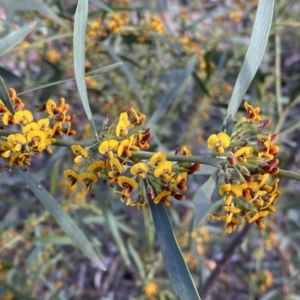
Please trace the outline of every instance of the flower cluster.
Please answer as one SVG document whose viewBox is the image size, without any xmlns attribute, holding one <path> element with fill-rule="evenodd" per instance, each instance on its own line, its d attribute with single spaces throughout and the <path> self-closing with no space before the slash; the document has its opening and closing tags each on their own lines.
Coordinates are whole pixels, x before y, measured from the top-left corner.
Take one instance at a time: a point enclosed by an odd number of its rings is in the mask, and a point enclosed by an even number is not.
<svg viewBox="0 0 300 300">
<path fill-rule="evenodd" d="M 279 179 L 277 178 L 270 183 L 267 182 L 271 174 L 275 174 L 279 172 L 277 154 L 279 150 L 278 146 L 271 144 L 277 139 L 278 134 L 264 134 L 260 131 L 270 125 L 271 121 L 267 119 L 261 119 L 259 107 L 254 108 L 246 102 L 244 103 L 246 113 L 237 123 L 230 138 L 226 133 L 222 132 L 210 136 L 207 141 L 208 147 L 214 151 L 214 156 L 226 158 L 226 164 L 223 164 L 223 169 L 225 173 L 225 183 L 219 187 L 219 194 L 224 197 L 223 215 L 212 215 L 211 220 L 222 220 L 226 222 L 226 232 L 231 233 L 236 226 L 242 224 L 241 218 L 250 223 L 254 222 L 261 228 L 265 228 L 262 219 L 266 216 L 276 211 L 274 206 L 277 197 L 280 193 L 278 186 Z"/>
<path fill-rule="evenodd" d="M 132 132 L 135 127 L 144 125 L 146 121 L 146 116 L 133 108 L 131 110 L 121 113 L 118 121 L 108 126 L 106 121 L 103 129 L 101 137 L 97 143 L 89 147 L 83 148 L 79 145 L 73 145 L 72 150 L 76 156 L 73 162 L 82 164 L 78 173 L 71 169 L 64 170 L 64 174 L 69 180 L 69 185 L 74 186 L 77 181 L 83 181 L 85 184 L 85 191 L 90 191 L 93 195 L 93 184 L 101 178 L 104 182 L 120 188 L 115 192 L 120 194 L 121 201 L 127 200 L 125 204 L 139 208 L 146 205 L 148 198 L 152 199 L 156 204 L 161 202 L 166 206 L 170 205 L 171 196 L 178 200 L 182 200 L 186 197 L 181 193 L 186 190 L 185 182 L 188 175 L 200 169 L 200 164 L 182 163 L 173 163 L 167 159 L 167 155 L 162 152 L 155 153 L 147 160 L 142 160 L 134 156 L 138 151 L 150 148 L 148 142 L 152 136 L 149 129 L 142 129 Z M 181 155 L 191 156 L 191 153 L 185 146 L 181 148 Z M 97 158 L 93 152 L 94 148 L 98 150 Z"/>
<path fill-rule="evenodd" d="M 21 167 L 31 165 L 31 156 L 40 156 L 45 149 L 48 153 L 52 153 L 51 144 L 55 143 L 54 135 L 73 135 L 77 132 L 71 129 L 71 123 L 74 119 L 76 115 L 67 115 L 69 105 L 65 103 L 65 98 L 60 98 L 60 104 L 58 105 L 52 100 L 48 100 L 46 104 L 36 110 L 36 114 L 40 114 L 39 118 L 34 119 L 34 115 L 31 111 L 24 109 L 24 104 L 20 98 L 17 95 L 14 89 L 10 88 L 8 90 L 11 102 L 14 109 L 14 113 L 10 112 L 1 99 L 0 100 L 0 128 L 4 129 L 8 126 L 18 125 L 22 131 L 10 134 L 6 137 L 1 137 L 0 144 L 0 156 L 7 161 L 6 169 L 10 170 L 14 164 L 15 164 Z"/>
</svg>

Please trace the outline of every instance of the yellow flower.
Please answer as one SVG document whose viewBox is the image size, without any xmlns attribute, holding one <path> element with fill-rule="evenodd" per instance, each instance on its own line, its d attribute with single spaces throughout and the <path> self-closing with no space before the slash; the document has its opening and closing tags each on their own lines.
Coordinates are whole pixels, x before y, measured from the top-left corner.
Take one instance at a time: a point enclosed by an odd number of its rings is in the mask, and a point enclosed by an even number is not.
<svg viewBox="0 0 300 300">
<path fill-rule="evenodd" d="M 24 126 L 31 122 L 33 120 L 33 116 L 31 112 L 28 110 L 19 110 L 21 111 L 17 111 L 14 116 L 14 119 L 17 124 L 22 124 Z"/>
<path fill-rule="evenodd" d="M 150 158 L 150 163 L 152 166 L 156 166 L 158 165 L 162 162 L 166 161 L 167 157 L 168 156 L 164 153 L 160 151 L 156 153 Z"/>
<path fill-rule="evenodd" d="M 184 145 L 181 149 L 181 155 L 186 156 L 192 156 L 192 154 L 190 150 L 185 146 Z"/>
<path fill-rule="evenodd" d="M 240 162 L 245 163 L 247 162 L 247 158 L 251 157 L 254 151 L 253 147 L 243 147 L 241 148 L 234 153 L 234 155 Z"/>
<path fill-rule="evenodd" d="M 124 139 L 120 144 L 117 151 L 118 156 L 120 156 L 124 155 L 126 157 L 130 157 L 131 155 L 131 153 L 130 148 L 131 148 L 134 141 L 134 137 L 133 135 L 128 139 Z"/>
<path fill-rule="evenodd" d="M 132 175 L 141 177 L 141 178 L 145 179 L 149 168 L 147 164 L 143 162 L 139 162 L 131 167 L 130 171 Z"/>
<path fill-rule="evenodd" d="M 219 132 L 221 133 L 211 135 L 208 139 L 207 142 L 208 148 L 214 150 L 216 149 L 217 150 L 219 154 L 223 154 L 225 149 L 229 147 L 230 145 L 230 138 L 226 133 L 222 132 Z"/>
<path fill-rule="evenodd" d="M 86 158 L 88 155 L 88 154 L 87 150 L 86 150 L 79 145 L 72 145 L 71 148 L 73 152 L 76 156 L 74 160 L 75 163 L 79 163 L 84 159 L 82 158 Z"/>
<path fill-rule="evenodd" d="M 80 181 L 84 181 L 86 186 L 85 190 L 88 190 L 93 182 L 96 182 L 98 179 L 98 177 L 94 174 L 90 172 L 84 172 L 79 174 L 78 179 Z"/>
<path fill-rule="evenodd" d="M 171 191 L 164 190 L 161 192 L 155 197 L 154 202 L 156 204 L 157 204 L 161 202 L 166 206 L 170 206 L 171 196 Z"/>
<path fill-rule="evenodd" d="M 89 165 L 88 170 L 88 172 L 95 173 L 96 173 L 99 178 L 101 177 L 101 175 L 100 171 L 106 168 L 107 166 L 106 161 L 101 160 L 97 160 L 99 161 L 96 161 Z"/>
<path fill-rule="evenodd" d="M 7 137 L 7 141 L 11 146 L 10 150 L 11 149 L 13 151 L 20 151 L 23 145 L 26 144 L 27 141 L 24 135 L 20 134 L 16 133 L 18 134 L 12 134 Z"/>
<path fill-rule="evenodd" d="M 32 147 L 36 147 L 41 143 L 43 143 L 46 138 L 47 137 L 45 132 L 40 130 L 33 130 L 28 132 L 27 137 L 28 142 L 30 142 L 32 143 Z"/>
<path fill-rule="evenodd" d="M 98 149 L 99 153 L 102 154 L 108 154 L 109 158 L 112 158 L 113 156 L 112 150 L 113 151 L 117 150 L 118 146 L 118 141 L 117 141 L 113 139 L 109 139 L 111 140 L 106 140 L 101 143 Z"/>
<path fill-rule="evenodd" d="M 118 179 L 118 185 L 123 188 L 123 191 L 121 193 L 121 201 L 124 201 L 124 198 L 128 198 L 130 196 L 132 189 L 136 189 L 138 185 L 137 182 L 132 179 L 125 176 L 119 176 Z"/>
<path fill-rule="evenodd" d="M 67 169 L 66 171 L 65 169 L 63 173 L 65 177 L 69 179 L 69 181 L 68 186 L 70 187 L 75 185 L 76 181 L 80 180 L 79 179 L 79 174 L 74 171 L 70 169 Z"/>
<path fill-rule="evenodd" d="M 119 121 L 116 127 L 116 136 L 126 136 L 128 134 L 128 130 L 134 127 L 134 125 L 130 123 L 127 112 L 124 112 L 120 114 Z"/>
<path fill-rule="evenodd" d="M 157 166 L 154 172 L 154 176 L 157 178 L 165 174 L 170 174 L 172 171 L 172 162 L 170 161 L 162 161 L 164 162 L 160 162 Z"/>
<path fill-rule="evenodd" d="M 174 184 L 178 189 L 182 191 L 186 191 L 187 189 L 187 187 L 183 184 L 186 182 L 187 176 L 187 172 L 183 172 L 179 174 L 178 174 L 177 178 L 175 180 Z"/>
<path fill-rule="evenodd" d="M 160 286 L 157 282 L 151 281 L 153 282 L 150 282 L 143 287 L 143 290 L 145 294 L 148 298 L 154 299 L 153 297 L 157 294 L 160 288 Z"/>
<path fill-rule="evenodd" d="M 11 114 L 9 110 L 7 110 L 2 116 L 2 121 L 3 125 L 5 125 L 12 124 L 10 125 L 16 124 L 14 117 L 15 116 Z"/>
<path fill-rule="evenodd" d="M 117 182 L 118 180 L 119 175 L 123 172 L 122 166 L 117 158 L 111 158 L 110 160 L 110 164 L 112 171 L 109 171 L 108 174 L 109 177 L 112 182 Z"/>
<path fill-rule="evenodd" d="M 219 187 L 219 194 L 223 196 L 223 195 L 227 196 L 225 198 L 225 203 L 226 205 L 230 205 L 232 201 L 233 196 L 237 197 L 241 197 L 242 195 L 242 189 L 240 186 L 236 185 L 228 184 L 224 184 Z"/>
<path fill-rule="evenodd" d="M 132 121 L 132 124 L 140 126 L 144 125 L 146 121 L 146 115 L 143 114 L 133 108 L 131 108 L 131 112 L 132 111 L 134 117 Z"/>
<path fill-rule="evenodd" d="M 247 101 L 245 101 L 244 104 L 245 109 L 247 113 L 246 112 L 246 117 L 251 120 L 256 120 L 258 121 L 262 119 L 260 115 L 259 116 L 260 111 L 260 108 L 259 107 L 253 108 L 253 106 L 249 105 Z"/>
</svg>

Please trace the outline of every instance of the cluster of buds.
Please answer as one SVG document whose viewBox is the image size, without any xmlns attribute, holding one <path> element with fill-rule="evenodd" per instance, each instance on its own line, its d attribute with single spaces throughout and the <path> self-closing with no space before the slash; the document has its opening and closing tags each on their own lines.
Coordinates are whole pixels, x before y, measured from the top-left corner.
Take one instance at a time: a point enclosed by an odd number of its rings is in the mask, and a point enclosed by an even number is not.
<svg viewBox="0 0 300 300">
<path fill-rule="evenodd" d="M 69 180 L 69 185 L 74 186 L 77 181 L 83 181 L 85 185 L 85 191 L 90 191 L 94 195 L 94 190 L 93 186 L 100 178 L 106 183 L 119 188 L 115 191 L 120 194 L 121 201 L 126 201 L 126 205 L 135 206 L 139 208 L 147 205 L 147 198 L 153 200 L 156 204 L 161 202 L 166 206 L 170 205 L 171 196 L 178 200 L 183 200 L 185 196 L 181 193 L 188 188 L 184 184 L 188 175 L 200 169 L 200 164 L 180 163 L 173 163 L 167 160 L 167 155 L 162 152 L 155 153 L 148 159 L 141 160 L 133 154 L 141 150 L 150 148 L 148 142 L 152 136 L 149 129 L 142 129 L 133 131 L 135 127 L 144 125 L 146 121 L 146 116 L 133 108 L 131 110 L 121 113 L 118 122 L 112 123 L 109 127 L 106 121 L 101 136 L 97 144 L 83 148 L 79 145 L 73 145 L 72 150 L 76 156 L 73 162 L 81 164 L 80 172 L 78 173 L 71 169 L 64 170 L 64 174 Z M 191 156 L 191 152 L 184 146 L 180 150 L 181 155 Z M 97 158 L 93 151 L 97 149 Z"/>
<path fill-rule="evenodd" d="M 11 170 L 12 166 L 15 164 L 21 167 L 28 166 L 31 164 L 31 156 L 41 156 L 41 154 L 45 149 L 48 153 L 52 153 L 51 144 L 55 143 L 54 135 L 73 135 L 77 132 L 71 129 L 71 123 L 74 119 L 75 115 L 71 116 L 67 115 L 68 108 L 68 104 L 65 104 L 65 99 L 61 97 L 59 106 L 52 100 L 48 100 L 46 104 L 36 109 L 36 112 L 32 113 L 31 111 L 24 109 L 24 104 L 20 98 L 16 94 L 15 90 L 11 88 L 8 89 L 10 99 L 15 113 L 10 112 L 1 99 L 0 100 L 0 129 L 4 129 L 7 127 L 18 126 L 22 129 L 16 133 L 12 133 L 5 137 L 2 135 L 0 142 L 0 156 L 7 161 L 6 168 L 7 170 Z"/>
<path fill-rule="evenodd" d="M 225 174 L 225 183 L 219 187 L 219 194 L 224 197 L 223 215 L 211 215 L 211 220 L 223 220 L 226 224 L 226 232 L 231 233 L 236 226 L 242 224 L 241 218 L 250 223 L 255 222 L 260 228 L 264 228 L 263 218 L 276 210 L 274 206 L 277 197 L 280 193 L 278 186 L 279 179 L 277 178 L 268 184 L 267 182 L 271 174 L 275 174 L 279 172 L 277 154 L 279 150 L 278 146 L 271 144 L 279 136 L 276 134 L 264 134 L 260 131 L 270 125 L 271 121 L 262 119 L 259 107 L 254 108 L 246 102 L 244 103 L 246 113 L 235 126 L 232 135 L 229 137 L 226 133 L 222 132 L 210 136 L 207 141 L 208 147 L 214 151 L 213 155 L 226 158 L 226 164 L 222 164 Z"/>
</svg>

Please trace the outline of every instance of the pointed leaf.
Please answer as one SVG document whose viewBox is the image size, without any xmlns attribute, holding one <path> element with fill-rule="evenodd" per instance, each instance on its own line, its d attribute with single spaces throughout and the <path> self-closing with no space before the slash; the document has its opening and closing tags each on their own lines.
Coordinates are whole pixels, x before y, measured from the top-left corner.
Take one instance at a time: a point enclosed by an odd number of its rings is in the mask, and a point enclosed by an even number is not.
<svg viewBox="0 0 300 300">
<path fill-rule="evenodd" d="M 81 230 L 78 226 L 70 217 L 59 205 L 50 193 L 29 173 L 25 172 L 18 168 L 16 168 L 19 175 L 27 184 L 32 191 L 35 195 L 43 204 L 49 211 L 53 217 L 61 227 L 67 234 L 72 240 L 77 247 L 81 249 L 86 256 L 102 270 L 106 270 L 105 266 L 97 255 L 91 244 L 87 239 Z"/>
<path fill-rule="evenodd" d="M 223 129 L 227 129 L 238 109 L 247 91 L 247 90 L 257 71 L 263 56 L 266 47 L 271 26 L 274 8 L 274 4 L 275 0 L 260 0 L 258 4 L 258 8 L 248 49 L 243 63 L 238 75 L 227 111 L 225 119 L 223 123 Z"/>
<path fill-rule="evenodd" d="M 86 114 L 92 126 L 95 135 L 97 138 L 97 130 L 94 122 L 89 103 L 85 79 L 85 40 L 86 28 L 88 12 L 88 0 L 79 0 L 77 6 L 75 14 L 74 23 L 74 34 L 73 38 L 74 58 L 74 70 L 76 82 L 83 106 Z"/>
<path fill-rule="evenodd" d="M 122 65 L 123 64 L 122 62 L 118 62 L 102 68 L 92 71 L 89 72 L 85 74 L 85 77 L 89 76 L 94 77 L 98 76 L 100 74 L 107 72 L 116 68 Z M 70 78 L 65 80 L 62 80 L 54 82 L 48 83 L 49 84 L 40 85 L 37 87 L 26 90 L 20 93 L 18 93 L 18 95 L 22 95 L 33 91 L 38 90 L 52 86 L 53 86 L 71 81 L 75 80 L 75 76 L 74 78 Z"/>
<path fill-rule="evenodd" d="M 14 114 L 15 112 L 14 108 L 11 101 L 5 85 L 3 81 L 1 75 L 0 78 L 0 98 L 3 102 L 4 104 L 10 112 L 10 113 Z"/>
<path fill-rule="evenodd" d="M 197 226 L 203 219 L 205 217 L 212 206 L 211 199 L 212 195 L 215 190 L 217 186 L 220 174 L 220 172 L 218 168 L 202 186 L 198 189 L 193 198 L 194 207 L 195 207 L 194 225 Z"/>
<path fill-rule="evenodd" d="M 154 204 L 153 200 L 149 199 L 149 203 L 153 219 L 158 241 L 163 256 L 167 271 L 169 277 L 174 291 L 177 296 L 182 300 L 192 299 L 195 300 L 200 299 L 200 298 L 190 273 L 186 265 L 180 249 L 178 245 L 165 208 L 162 203 Z"/>
<path fill-rule="evenodd" d="M 35 26 L 35 23 L 32 23 L 20 28 L 17 30 L 13 32 L 0 39 L 0 56 L 2 55 L 10 49 L 12 48 L 24 39 L 28 34 Z"/>
</svg>

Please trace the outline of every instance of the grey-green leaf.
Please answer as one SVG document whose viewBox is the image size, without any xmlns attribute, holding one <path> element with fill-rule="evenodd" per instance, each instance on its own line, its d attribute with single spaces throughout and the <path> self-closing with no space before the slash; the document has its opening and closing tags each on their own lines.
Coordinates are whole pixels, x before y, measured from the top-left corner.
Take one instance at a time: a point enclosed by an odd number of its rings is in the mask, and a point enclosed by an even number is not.
<svg viewBox="0 0 300 300">
<path fill-rule="evenodd" d="M 16 168 L 19 175 L 23 180 L 29 187 L 35 195 L 43 204 L 49 211 L 53 217 L 61 227 L 72 240 L 77 247 L 81 249 L 86 256 L 98 267 L 103 270 L 107 270 L 104 265 L 96 253 L 91 244 L 78 226 L 70 217 L 60 206 L 50 193 L 29 173 L 25 172 L 18 168 Z"/>
<path fill-rule="evenodd" d="M 0 39 L 0 56 L 1 56 L 10 49 L 12 48 L 24 39 L 28 34 L 35 26 L 35 23 L 31 23 L 14 31 L 10 33 L 4 37 Z"/>
<path fill-rule="evenodd" d="M 67 25 L 54 13 L 53 9 L 46 4 L 36 0 L 12 0 L 14 1 L 8 0 L 4 0 L 3 2 L 9 9 L 22 10 L 31 10 L 39 12 L 39 13 L 48 18 L 54 22 L 66 28 L 67 28 Z"/>
<path fill-rule="evenodd" d="M 1 75 L 0 78 L 0 98 L 3 102 L 4 104 L 11 113 L 14 114 L 15 112 L 14 108 L 11 101 L 5 85 L 3 80 L 2 79 Z"/>
<path fill-rule="evenodd" d="M 238 75 L 227 111 L 227 113 L 223 123 L 223 129 L 227 129 L 232 120 L 236 113 L 251 83 L 257 71 L 263 56 L 266 47 L 271 26 L 274 8 L 274 4 L 275 0 L 260 0 L 258 6 L 257 12 L 249 45 L 244 61 Z"/>
<path fill-rule="evenodd" d="M 94 133 L 95 137 L 97 137 L 97 131 L 90 108 L 85 80 L 85 40 L 86 28 L 88 12 L 88 0 L 79 0 L 77 6 L 75 14 L 74 23 L 73 47 L 74 49 L 74 70 L 76 82 L 83 106 L 86 114 L 92 126 Z"/>
<path fill-rule="evenodd" d="M 156 232 L 159 245 L 163 256 L 167 271 L 169 277 L 174 291 L 177 296 L 182 300 L 192 299 L 194 300 L 201 299 L 194 284 L 193 280 L 189 271 L 186 265 L 183 257 L 177 242 L 165 208 L 162 203 L 154 204 L 153 200 L 149 199 L 149 202 L 152 215 Z"/>
<path fill-rule="evenodd" d="M 220 174 L 220 170 L 218 168 L 202 186 L 198 189 L 193 198 L 194 207 L 195 207 L 194 225 L 198 227 L 199 224 L 204 218 L 212 206 L 211 199 L 212 195 L 215 190 L 218 183 L 219 178 Z"/>
</svg>

